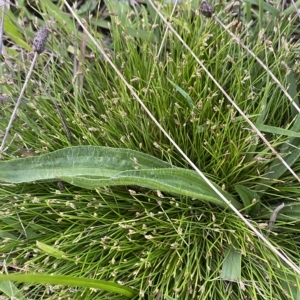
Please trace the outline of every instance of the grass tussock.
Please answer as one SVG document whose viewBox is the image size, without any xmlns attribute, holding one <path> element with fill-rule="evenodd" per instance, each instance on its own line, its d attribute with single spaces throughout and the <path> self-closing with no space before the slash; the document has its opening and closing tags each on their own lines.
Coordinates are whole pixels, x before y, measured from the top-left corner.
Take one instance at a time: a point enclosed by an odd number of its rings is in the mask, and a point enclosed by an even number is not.
<svg viewBox="0 0 300 300">
<path fill-rule="evenodd" d="M 82 189 L 67 183 L 48 181 L 15 185 L 0 183 L 1 211 L 0 230 L 2 261 L 2 272 L 43 273 L 108 280 L 130 287 L 138 292 L 138 299 L 296 299 L 300 278 L 253 234 L 243 222 L 228 209 L 222 209 L 199 199 L 187 198 L 134 186 L 109 187 L 93 190 Z M 289 172 L 273 172 L 279 165 L 274 155 L 238 113 L 189 52 L 181 44 L 146 0 L 146 4 L 133 8 L 126 2 L 112 2 L 106 9 L 93 11 L 99 18 L 86 18 L 87 29 L 97 39 L 111 59 L 161 125 L 202 172 L 245 206 L 243 212 L 255 227 L 297 264 L 299 260 L 299 210 L 298 206 L 299 184 Z M 175 167 L 190 168 L 167 138 L 159 131 L 119 77 L 86 35 L 76 27 L 75 22 L 65 8 L 59 12 L 55 4 L 46 1 L 33 8 L 45 16 L 37 23 L 47 22 L 50 34 L 46 52 L 39 57 L 2 155 L 5 160 L 44 153 L 71 146 L 87 145 L 106 146 L 137 150 L 167 161 Z M 160 4 L 159 9 L 212 75 L 246 115 L 263 133 L 272 146 L 285 158 L 297 174 L 299 167 L 298 112 L 287 98 L 284 92 L 253 56 L 240 46 L 214 18 L 204 18 L 194 1 L 185 6 Z M 241 3 L 240 17 L 235 7 L 227 10 L 215 5 L 216 16 L 263 61 L 298 105 L 298 40 L 292 39 L 297 33 L 297 27 L 289 18 L 289 10 L 277 15 L 277 6 L 270 8 L 266 3 L 251 7 L 249 3 Z M 23 299 L 124 299 L 123 296 L 92 289 L 24 283 L 15 285 L 13 291 Z M 2 61 L 3 94 L 17 95 L 16 88 L 8 79 L 16 81 L 18 88 L 24 80 L 30 61 L 30 53 L 20 59 L 25 50 L 8 49 L 9 58 L 14 61 L 14 69 L 9 68 L 6 60 Z M 4 132 L 14 106 L 13 100 L 0 103 L 0 130 Z M 62 258 L 37 247 L 37 241 L 56 248 L 66 254 Z M 282 203 L 287 204 L 279 213 L 271 232 L 268 223 L 272 212 Z M 33 30 L 29 25 L 22 34 L 27 43 L 33 36 Z M 19 13 L 29 14 L 25 6 L 10 16 L 10 20 L 17 20 Z M 253 197 L 260 205 L 248 210 L 253 206 Z M 46 18 L 50 8 L 52 20 Z M 240 185 L 248 194 L 239 192 Z M 88 13 L 80 9 L 81 17 Z"/>
</svg>

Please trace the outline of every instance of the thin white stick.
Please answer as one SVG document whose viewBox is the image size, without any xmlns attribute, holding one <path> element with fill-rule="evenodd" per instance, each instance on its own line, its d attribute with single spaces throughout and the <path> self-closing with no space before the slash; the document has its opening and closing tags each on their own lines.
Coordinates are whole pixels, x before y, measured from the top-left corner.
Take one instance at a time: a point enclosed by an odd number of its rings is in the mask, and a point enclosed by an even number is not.
<svg viewBox="0 0 300 300">
<path fill-rule="evenodd" d="M 283 92 L 286 97 L 288 98 L 291 103 L 296 109 L 300 114 L 300 109 L 299 107 L 294 101 L 290 95 L 277 78 L 261 60 L 255 55 L 253 51 L 248 48 L 240 39 L 229 30 L 226 27 L 215 15 L 213 17 L 224 29 L 236 42 L 239 45 L 247 51 L 264 69 L 276 83 Z"/>
<path fill-rule="evenodd" d="M 161 44 L 158 50 L 156 57 L 158 58 L 160 55 L 163 48 L 164 42 L 166 40 L 168 32 L 168 28 L 167 27 L 164 33 L 163 37 L 161 41 Z M 178 0 L 174 0 L 177 1 L 174 4 L 173 9 L 170 15 L 170 19 L 171 19 L 175 11 L 177 4 Z M 146 96 L 148 92 L 151 82 L 151 79 L 150 81 L 149 79 L 148 84 L 146 88 L 146 92 L 145 90 L 144 96 Z M 152 69 L 150 74 L 152 74 L 153 71 L 155 67 L 155 65 L 153 65 Z"/>
<path fill-rule="evenodd" d="M 29 70 L 26 76 L 26 78 L 19 96 L 17 100 L 16 104 L 11 116 L 10 120 L 6 129 L 5 134 L 2 141 L 0 148 L 0 153 L 3 151 L 6 139 L 7 139 L 8 135 L 14 119 L 16 115 L 20 104 L 28 82 L 34 67 L 36 61 L 38 56 L 38 52 L 34 52 L 34 57 Z"/>
<path fill-rule="evenodd" d="M 187 156 L 176 143 L 168 134 L 152 114 L 145 105 L 134 90 L 132 86 L 128 83 L 122 74 L 114 64 L 102 48 L 96 41 L 94 37 L 92 36 L 68 3 L 64 0 L 64 3 L 68 8 L 71 13 L 80 25 L 103 56 L 115 71 L 134 97 L 136 99 L 152 120 L 174 146 L 178 151 L 186 160 L 198 174 L 211 188 L 240 218 L 267 246 L 285 262 L 296 272 L 300 275 L 300 268 L 291 261 L 285 254 L 278 250 L 247 220 L 230 202 L 210 181 L 197 167 Z M 154 8 L 158 14 L 162 17 L 164 21 L 172 32 L 174 32 L 178 38 L 178 36 L 173 28 L 168 23 L 163 16 L 159 13 L 151 0 L 148 0 Z M 186 46 L 187 46 L 182 39 L 181 39 Z"/>
</svg>

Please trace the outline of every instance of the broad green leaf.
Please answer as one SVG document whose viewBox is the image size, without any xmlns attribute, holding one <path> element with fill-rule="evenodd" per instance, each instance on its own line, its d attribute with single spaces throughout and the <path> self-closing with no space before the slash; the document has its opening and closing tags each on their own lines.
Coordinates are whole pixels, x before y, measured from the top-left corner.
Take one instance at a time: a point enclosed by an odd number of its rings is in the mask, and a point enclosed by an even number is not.
<svg viewBox="0 0 300 300">
<path fill-rule="evenodd" d="M 6 17 L 4 20 L 4 30 L 6 35 L 19 46 L 20 46 L 27 50 L 27 51 L 31 51 L 31 49 L 30 45 L 28 45 L 24 39 L 23 34 L 19 27 L 14 23 L 17 23 L 13 21 L 15 17 L 13 15 L 11 12 L 12 11 L 7 10 L 6 13 L 7 16 Z"/>
<path fill-rule="evenodd" d="M 87 146 L 80 146 L 62 149 L 54 152 L 38 156 L 0 162 L 0 180 L 7 182 L 14 183 L 31 182 L 39 180 L 53 180 L 58 179 L 66 181 L 78 186 L 91 189 L 103 186 L 116 185 L 138 185 L 152 189 L 157 189 L 168 192 L 192 197 L 203 200 L 209 201 L 221 206 L 226 207 L 223 201 L 199 176 L 195 171 L 178 168 L 174 168 L 168 163 L 146 154 L 133 150 L 107 147 Z M 234 206 L 239 209 L 243 206 L 233 198 L 230 194 L 226 193 L 216 185 L 217 189 L 230 200 Z"/>
<path fill-rule="evenodd" d="M 72 147 L 59 150 L 39 156 L 7 161 L 0 161 L 0 180 L 12 183 L 32 182 L 38 180 L 55 179 L 62 176 L 78 176 L 82 175 L 111 177 L 122 171 L 140 169 L 163 168 L 171 168 L 170 164 L 156 158 L 140 152 L 127 149 L 119 149 L 106 147 L 88 146 L 81 146 L 77 147 Z"/>
<path fill-rule="evenodd" d="M 96 1 L 85 1 L 83 4 L 78 7 L 77 11 L 78 15 L 88 14 L 88 15 L 100 4 Z"/>
<path fill-rule="evenodd" d="M 271 85 L 268 78 L 266 78 L 266 81 L 264 90 L 261 98 L 260 105 L 260 115 L 259 113 L 256 117 L 252 114 L 251 117 L 255 117 L 255 125 L 257 126 L 260 124 L 264 124 L 264 120 L 266 119 L 268 114 L 268 110 L 267 108 L 269 99 L 269 95 L 273 87 L 272 83 Z M 257 152 L 258 143 L 250 143 L 249 147 L 246 152 L 245 158 L 244 162 L 248 162 L 252 161 L 254 155 L 253 154 Z"/>
<path fill-rule="evenodd" d="M 221 277 L 223 280 L 234 281 L 236 282 L 241 280 L 241 252 L 237 250 L 232 247 L 230 247 L 227 252 L 226 256 L 224 260 L 222 268 Z"/>
<path fill-rule="evenodd" d="M 1 218 L 1 222 L 5 224 L 8 224 L 10 228 L 12 228 L 18 232 L 22 234 L 24 234 L 24 229 L 20 223 L 21 222 L 15 222 L 17 221 L 13 218 L 2 216 Z M 27 239 L 31 239 L 33 238 L 35 239 L 38 234 L 30 229 L 26 228 L 26 235 Z M 19 238 L 12 235 L 8 235 L 7 237 L 14 241 L 19 240 Z M 34 228 L 35 225 L 34 224 L 30 227 Z M 7 235 L 3 233 L 2 237 Z"/>
<path fill-rule="evenodd" d="M 137 185 L 148 188 L 178 194 L 184 196 L 188 196 L 202 200 L 206 200 L 221 206 L 225 206 L 224 202 L 211 189 L 194 171 L 177 168 L 172 169 L 138 170 L 121 172 L 112 177 L 108 178 L 99 177 L 95 178 L 87 177 L 78 177 L 72 176 L 68 177 L 64 176 L 58 178 L 62 180 L 66 181 L 74 185 L 89 189 L 92 189 L 106 186 L 125 185 Z M 216 184 L 215 187 L 231 201 L 234 206 L 241 209 L 241 205 L 227 193 L 223 192 Z"/>
<path fill-rule="evenodd" d="M 298 275 L 294 275 L 288 274 L 285 272 L 281 272 L 279 269 L 277 272 L 278 278 L 281 278 L 280 281 L 282 285 L 283 290 L 288 291 L 288 294 L 292 296 L 291 297 L 290 299 L 296 300 L 300 300 L 300 276 Z"/>
<path fill-rule="evenodd" d="M 110 24 L 107 20 L 103 19 L 92 19 L 90 20 L 91 24 L 91 25 L 95 25 L 106 29 L 110 29 Z"/>
<path fill-rule="evenodd" d="M 124 32 L 132 37 L 139 38 L 143 40 L 150 40 L 154 41 L 156 39 L 153 33 L 150 28 L 150 24 L 144 15 L 143 18 L 144 22 L 140 22 L 140 19 L 138 18 L 135 20 L 130 21 L 130 17 L 129 19 L 128 16 L 133 11 L 128 1 L 113 1 L 105 0 L 107 6 L 111 14 L 115 15 L 116 14 L 118 18 L 118 21 L 122 24 Z"/>
<path fill-rule="evenodd" d="M 40 274 L 9 274 L 7 275 L 0 275 L 0 281 L 11 281 L 32 283 L 36 283 L 58 285 L 72 286 L 79 287 L 90 288 L 94 288 L 123 295 L 130 298 L 134 297 L 138 293 L 132 289 L 128 287 L 123 286 L 113 282 L 108 282 L 101 280 L 69 276 L 56 275 Z"/>
<path fill-rule="evenodd" d="M 289 294 L 292 294 L 292 298 L 289 298 L 295 300 L 300 300 L 300 292 L 299 285 L 299 281 L 298 279 L 298 284 L 294 281 L 296 280 L 292 281 L 280 280 L 281 283 L 284 290 L 289 291 Z"/>
<path fill-rule="evenodd" d="M 145 4 L 147 5 L 147 9 L 149 13 L 150 19 L 153 23 L 162 23 L 162 21 L 160 17 L 158 15 L 155 10 L 149 2 L 148 0 L 145 0 Z"/>
<path fill-rule="evenodd" d="M 10 281 L 0 281 L 0 290 L 3 294 L 1 295 L 5 295 L 9 297 L 9 299 L 27 300 L 25 299 L 27 299 L 22 293 L 15 285 L 15 284 Z M 2 298 L 5 299 L 7 298 Z"/>
</svg>

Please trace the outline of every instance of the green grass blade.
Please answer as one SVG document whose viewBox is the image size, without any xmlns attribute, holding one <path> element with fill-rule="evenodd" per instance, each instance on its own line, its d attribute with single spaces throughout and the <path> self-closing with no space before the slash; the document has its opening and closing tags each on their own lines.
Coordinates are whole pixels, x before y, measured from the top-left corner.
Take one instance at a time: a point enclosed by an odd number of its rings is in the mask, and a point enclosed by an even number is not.
<svg viewBox="0 0 300 300">
<path fill-rule="evenodd" d="M 112 12 L 118 16 L 118 18 L 123 26 L 126 27 L 130 28 L 132 25 L 127 15 L 131 12 L 131 8 L 130 7 L 129 2 L 119 1 L 109 1 L 105 0 L 106 7 L 108 7 L 109 11 Z"/>
<path fill-rule="evenodd" d="M 187 93 L 175 83 L 168 78 L 167 79 L 172 85 L 176 90 L 177 91 L 186 99 L 191 109 L 195 108 L 194 107 L 194 103 L 192 99 L 189 95 L 188 93 Z"/>
<path fill-rule="evenodd" d="M 176 300 L 176 299 L 167 295 L 164 295 L 164 298 L 167 300 Z"/>
<path fill-rule="evenodd" d="M 283 15 L 288 16 L 292 13 L 295 12 L 295 5 L 298 8 L 300 5 L 300 0 L 296 1 L 295 1 L 294 5 L 289 5 L 287 9 L 283 10 L 282 13 Z"/>
<path fill-rule="evenodd" d="M 257 190 L 262 191 L 268 189 L 268 188 L 272 183 L 276 183 L 278 178 L 279 178 L 285 173 L 287 169 L 286 168 L 279 160 L 280 159 L 276 159 L 271 165 L 262 181 L 262 185 L 257 186 Z M 300 150 L 298 149 L 294 149 L 294 150 L 290 152 L 290 154 L 284 157 L 285 162 L 291 167 L 297 161 L 300 156 Z"/>
<path fill-rule="evenodd" d="M 291 132 L 288 135 L 285 129 L 277 128 L 275 132 L 267 131 L 268 132 L 279 134 L 286 135 L 290 137 L 288 144 L 284 144 L 280 149 L 282 153 L 290 153 L 283 158 L 291 168 L 300 156 L 299 146 L 300 144 L 299 136 L 300 128 L 300 116 L 297 112 L 295 108 L 291 104 L 291 112 L 296 118 L 290 130 L 287 131 Z M 280 178 L 286 171 L 286 168 L 277 158 L 271 165 L 265 177 L 272 180 Z M 297 105 L 298 105 L 297 89 L 296 84 L 294 73 L 290 72 L 287 78 L 289 85 L 289 92 L 291 96 L 294 100 Z M 266 186 L 259 186 L 258 189 L 262 190 L 266 190 Z"/>
<path fill-rule="evenodd" d="M 240 281 L 241 277 L 241 253 L 232 247 L 228 249 L 227 254 L 223 263 L 221 275 L 222 280 L 235 281 Z"/>
<path fill-rule="evenodd" d="M 49 284 L 58 285 L 62 285 L 79 287 L 90 288 L 94 288 L 123 295 L 130 298 L 134 297 L 137 293 L 132 289 L 128 287 L 122 286 L 113 282 L 108 282 L 101 280 L 91 279 L 79 277 L 67 276 L 56 275 L 40 274 L 10 274 L 6 275 L 0 275 L 0 281 L 11 281 L 33 283 Z"/>
<path fill-rule="evenodd" d="M 278 271 L 278 276 L 282 277 L 281 278 L 280 281 L 282 285 L 284 291 L 289 291 L 289 294 L 292 296 L 291 299 L 296 300 L 300 300 L 300 279 L 299 275 L 289 274 L 283 273 L 285 272 Z"/>
<path fill-rule="evenodd" d="M 236 185 L 235 188 L 236 191 L 240 197 L 243 203 L 243 205 L 245 209 L 245 213 L 249 213 L 251 211 L 256 211 L 260 208 L 261 204 L 260 198 L 259 198 L 258 194 L 247 187 L 246 187 L 242 185 Z"/>
<path fill-rule="evenodd" d="M 22 31 L 17 27 L 15 19 L 13 15 L 10 10 L 7 10 L 5 13 L 7 17 L 5 18 L 4 25 L 5 34 L 8 35 L 9 38 L 17 44 L 17 45 L 22 47 L 28 51 L 32 51 L 30 46 L 24 39 Z"/>
<path fill-rule="evenodd" d="M 270 4 L 265 2 L 263 2 L 262 5 L 263 6 L 262 9 L 267 11 L 272 15 L 278 17 L 280 15 L 280 11 L 276 8 Z M 243 2 L 251 4 L 258 6 L 259 6 L 260 2 L 259 0 L 246 0 Z"/>
<path fill-rule="evenodd" d="M 38 248 L 49 255 L 60 259 L 66 257 L 66 254 L 62 251 L 61 251 L 54 247 L 48 245 L 44 243 L 37 241 L 36 244 Z"/>
<path fill-rule="evenodd" d="M 285 204 L 284 208 L 281 209 L 278 213 L 276 217 L 276 220 L 293 221 L 299 222 L 300 220 L 300 203 L 295 202 L 293 203 Z M 277 205 L 278 206 L 273 205 L 275 206 L 266 207 L 262 207 L 259 212 L 257 216 L 260 218 L 265 219 L 270 218 L 270 216 L 274 210 L 279 206 Z"/>
<path fill-rule="evenodd" d="M 292 71 L 291 70 L 287 76 L 288 87 L 289 85 L 288 91 L 295 104 L 299 107 L 299 102 L 297 88 L 297 83 L 294 72 Z M 298 114 L 298 112 L 296 108 L 291 104 L 290 106 L 291 112 L 293 117 L 296 117 Z"/>
<path fill-rule="evenodd" d="M 266 132 L 274 134 L 286 136 L 293 137 L 300 137 L 300 133 L 290 130 L 278 127 L 266 125 L 260 124 L 255 124 L 258 129 L 263 132 Z"/>
<path fill-rule="evenodd" d="M 70 18 L 69 18 L 67 14 L 63 12 L 60 8 L 51 1 L 47 0 L 45 0 L 40 3 L 43 13 L 47 14 L 57 21 L 57 23 L 60 24 L 61 28 L 65 28 L 68 32 L 72 32 L 73 31 L 75 26 L 73 20 Z"/>
</svg>

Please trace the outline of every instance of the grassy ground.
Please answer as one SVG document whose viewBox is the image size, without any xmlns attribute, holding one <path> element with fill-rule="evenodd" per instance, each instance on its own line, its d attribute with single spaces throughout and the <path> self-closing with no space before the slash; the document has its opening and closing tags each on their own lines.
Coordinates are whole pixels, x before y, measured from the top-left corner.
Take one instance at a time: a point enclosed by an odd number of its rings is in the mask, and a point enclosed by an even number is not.
<svg viewBox="0 0 300 300">
<path fill-rule="evenodd" d="M 0 245 L 2 273 L 42 273 L 108 280 L 133 288 L 138 294 L 137 298 L 156 299 L 299 299 L 299 276 L 271 251 L 232 211 L 203 200 L 132 185 L 86 189 L 67 183 L 50 180 L 18 184 L 0 183 L 0 237 L 2 241 Z M 103 20 L 103 13 L 86 20 L 89 31 L 103 45 L 113 62 L 166 131 L 204 174 L 243 205 L 243 213 L 251 223 L 297 265 L 299 261 L 299 182 L 286 170 L 233 106 L 190 53 L 166 27 L 151 5 L 131 7 L 125 2 L 112 2 L 109 8 L 112 18 Z M 48 25 L 50 34 L 46 52 L 40 55 L 2 156 L 4 160 L 39 155 L 72 146 L 96 145 L 137 150 L 167 161 L 175 167 L 190 169 L 189 165 L 152 121 L 95 46 L 78 28 L 70 13 L 62 12 L 62 3 L 44 2 L 30 12 L 24 6 L 7 14 L 6 33 L 18 48 L 7 48 L 8 55 L 2 62 L 2 93 L 17 97 L 32 58 L 26 50 L 34 35 L 32 26 Z M 284 87 L 283 91 L 262 66 L 225 31 L 216 20 L 199 14 L 197 2 L 184 5 L 160 5 L 160 10 L 211 74 L 292 168 L 297 173 L 299 169 L 299 114 L 285 95 L 285 91 L 298 103 L 299 66 L 298 61 L 299 42 L 291 38 L 298 33 L 289 8 L 280 14 L 277 4 L 272 7 L 260 2 L 253 6 L 246 2 L 241 4 L 239 23 L 228 26 L 268 67 Z M 4 283 L 0 287 L 4 295 L 24 299 L 124 299 L 124 296 L 88 288 L 70 287 L 62 285 Z M 214 3 L 217 16 L 225 25 L 237 19 L 237 6 L 227 10 L 222 4 Z M 4 132 L 14 105 L 13 100 L 0 103 L 0 130 Z M 283 202 L 287 206 L 278 213 L 274 229 L 268 223 L 273 211 Z M 42 247 L 37 241 L 63 251 L 64 255 L 56 255 Z M 31 16 L 29 26 L 17 24 L 24 16 Z M 96 25 L 108 28 L 111 36 L 107 39 L 107 31 L 100 33 Z M 33 10 L 41 14 L 38 20 L 32 17 Z M 81 16 L 87 16 L 89 11 L 80 9 Z M 81 48 L 85 38 L 86 50 Z M 20 30 L 12 35 L 13 28 Z"/>
</svg>

